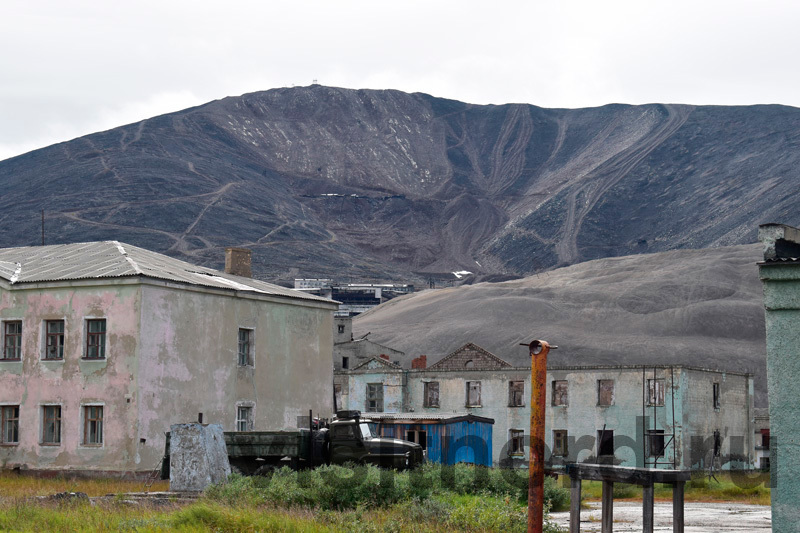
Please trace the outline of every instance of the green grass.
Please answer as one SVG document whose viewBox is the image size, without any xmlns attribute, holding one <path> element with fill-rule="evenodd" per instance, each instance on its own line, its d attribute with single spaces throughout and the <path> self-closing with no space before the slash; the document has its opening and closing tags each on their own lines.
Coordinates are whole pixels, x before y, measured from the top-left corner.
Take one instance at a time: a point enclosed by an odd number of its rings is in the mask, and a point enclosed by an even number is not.
<svg viewBox="0 0 800 533">
<path fill-rule="evenodd" d="M 693 475 L 692 480 L 685 485 L 685 501 L 701 502 L 706 501 L 725 501 L 766 505 L 770 505 L 770 489 L 763 476 L 751 476 L 744 474 L 732 474 L 728 472 L 719 472 L 715 474 L 717 481 L 713 479 L 709 480 L 707 475 L 699 473 Z M 624 484 L 614 484 L 614 499 L 620 499 L 641 500 L 641 487 Z M 584 500 L 600 500 L 602 493 L 602 483 L 597 481 L 583 481 L 582 486 L 582 495 Z M 654 496 L 658 500 L 672 500 L 672 486 L 665 484 L 655 484 Z M 569 483 L 568 478 L 562 478 L 560 484 L 567 487 Z"/>
<path fill-rule="evenodd" d="M 60 492 L 83 492 L 92 497 L 127 492 L 138 492 L 144 490 L 144 483 L 140 481 L 126 481 L 107 478 L 99 479 L 81 479 L 67 475 L 50 478 L 38 478 L 0 470 L 0 498 L 21 498 L 26 497 L 48 495 Z M 151 487 L 150 491 L 166 491 L 169 487 L 168 481 L 158 481 Z"/>
</svg>

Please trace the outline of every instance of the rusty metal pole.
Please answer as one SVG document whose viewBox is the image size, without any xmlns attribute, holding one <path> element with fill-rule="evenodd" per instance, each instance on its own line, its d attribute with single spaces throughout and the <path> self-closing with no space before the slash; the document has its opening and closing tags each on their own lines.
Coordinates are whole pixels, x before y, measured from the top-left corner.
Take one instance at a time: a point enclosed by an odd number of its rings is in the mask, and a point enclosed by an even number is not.
<svg viewBox="0 0 800 533">
<path fill-rule="evenodd" d="M 531 361 L 530 439 L 528 509 L 528 533 L 542 533 L 543 529 L 544 509 L 544 454 L 545 410 L 547 374 L 547 356 L 551 348 L 558 348 L 540 340 L 535 340 L 525 346 L 529 346 Z"/>
</svg>

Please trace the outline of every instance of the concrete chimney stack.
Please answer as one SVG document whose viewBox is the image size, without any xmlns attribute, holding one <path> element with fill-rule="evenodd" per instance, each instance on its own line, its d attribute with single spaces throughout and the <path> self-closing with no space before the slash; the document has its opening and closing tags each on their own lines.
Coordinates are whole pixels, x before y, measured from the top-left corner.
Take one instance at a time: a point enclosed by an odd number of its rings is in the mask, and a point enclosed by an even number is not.
<svg viewBox="0 0 800 533">
<path fill-rule="evenodd" d="M 225 251 L 225 272 L 229 274 L 250 278 L 252 277 L 251 264 L 251 250 L 242 248 L 227 247 Z"/>
</svg>

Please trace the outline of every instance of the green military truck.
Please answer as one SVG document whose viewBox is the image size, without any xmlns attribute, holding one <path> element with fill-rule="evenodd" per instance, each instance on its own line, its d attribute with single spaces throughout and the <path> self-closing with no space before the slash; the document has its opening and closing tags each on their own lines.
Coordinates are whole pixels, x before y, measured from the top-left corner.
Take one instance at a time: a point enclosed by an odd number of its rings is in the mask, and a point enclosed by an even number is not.
<svg viewBox="0 0 800 533">
<path fill-rule="evenodd" d="M 386 468 L 409 469 L 420 465 L 424 459 L 421 445 L 404 440 L 374 436 L 367 421 L 362 419 L 360 411 L 340 411 L 330 423 L 314 422 L 311 429 L 282 431 L 223 432 L 231 469 L 247 475 L 259 475 L 284 465 L 297 469 L 325 464 L 342 464 L 350 462 L 360 464 L 372 464 Z M 167 432 L 164 458 L 161 473 L 162 479 L 169 479 L 170 449 L 170 436 Z"/>
</svg>

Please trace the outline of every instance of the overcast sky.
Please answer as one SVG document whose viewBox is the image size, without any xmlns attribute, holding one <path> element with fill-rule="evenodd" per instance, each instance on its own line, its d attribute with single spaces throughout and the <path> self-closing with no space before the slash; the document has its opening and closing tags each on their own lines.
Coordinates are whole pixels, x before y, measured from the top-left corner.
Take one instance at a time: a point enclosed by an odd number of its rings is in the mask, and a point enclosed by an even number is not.
<svg viewBox="0 0 800 533">
<path fill-rule="evenodd" d="M 586 107 L 609 103 L 778 104 L 800 105 L 800 1 L 672 0 L 439 1 L 435 0 L 228 1 L 71 1 L 0 0 L 0 160 L 58 142 L 227 96 L 285 86 L 319 83 L 333 86 L 414 91 L 476 103 L 524 102 L 546 107 Z"/>
</svg>

